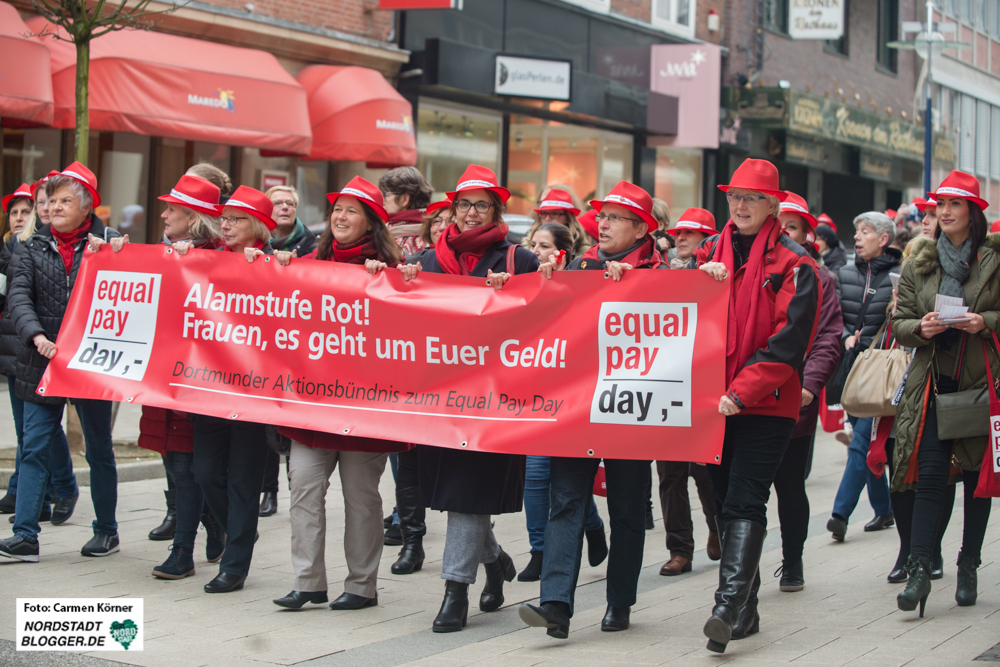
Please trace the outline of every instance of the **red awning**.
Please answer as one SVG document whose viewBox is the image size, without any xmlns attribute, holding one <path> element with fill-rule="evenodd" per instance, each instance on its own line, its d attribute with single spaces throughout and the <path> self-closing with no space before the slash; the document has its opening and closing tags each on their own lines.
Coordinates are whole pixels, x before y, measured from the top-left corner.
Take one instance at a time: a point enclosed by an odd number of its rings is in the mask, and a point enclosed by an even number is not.
<svg viewBox="0 0 1000 667">
<path fill-rule="evenodd" d="M 51 123 L 53 116 L 53 96 L 49 52 L 38 39 L 28 36 L 31 31 L 14 7 L 4 2 L 0 2 L 0 116 L 5 122 L 11 118 L 31 124 L 47 125 Z"/>
<path fill-rule="evenodd" d="M 269 53 L 151 31 L 125 30 L 102 35 L 91 43 L 90 85 L 90 125 L 93 130 L 116 131 L 275 150 L 302 155 L 309 153 L 311 138 L 305 91 Z M 41 41 L 51 52 L 51 76 L 55 102 L 54 127 L 75 128 L 75 46 L 47 36 Z M 37 27 L 45 23 L 41 17 L 29 19 L 29 25 Z"/>
<path fill-rule="evenodd" d="M 417 155 L 411 104 L 399 94 L 379 72 L 367 68 L 347 66 L 310 65 L 301 70 L 296 79 L 307 90 L 309 115 L 313 136 L 312 152 L 309 159 L 324 160 L 362 161 L 383 166 L 415 166 Z"/>
</svg>

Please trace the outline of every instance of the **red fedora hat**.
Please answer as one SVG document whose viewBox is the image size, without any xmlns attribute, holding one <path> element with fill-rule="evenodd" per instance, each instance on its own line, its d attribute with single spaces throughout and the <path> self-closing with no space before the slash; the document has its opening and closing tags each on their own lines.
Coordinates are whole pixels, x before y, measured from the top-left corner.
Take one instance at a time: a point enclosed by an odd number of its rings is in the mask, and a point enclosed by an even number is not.
<svg viewBox="0 0 1000 667">
<path fill-rule="evenodd" d="M 8 210 L 9 203 L 14 199 L 19 198 L 26 198 L 34 202 L 34 197 L 31 188 L 32 187 L 25 183 L 20 186 L 12 193 L 3 197 L 1 201 L 3 212 L 6 214 Z"/>
<path fill-rule="evenodd" d="M 831 217 L 825 213 L 821 213 L 817 219 L 817 224 L 825 224 L 833 229 L 834 232 L 837 232 L 837 227 L 835 223 Z"/>
<path fill-rule="evenodd" d="M 675 236 L 682 230 L 697 232 L 707 235 L 713 235 L 717 233 L 714 215 L 710 212 L 704 209 L 691 207 L 687 209 L 679 218 L 674 228 L 668 230 L 668 233 Z"/>
<path fill-rule="evenodd" d="M 648 193 L 638 186 L 626 181 L 620 181 L 603 200 L 591 200 L 590 205 L 599 213 L 602 209 L 604 203 L 610 203 L 619 205 L 634 212 L 639 215 L 641 219 L 647 223 L 649 232 L 656 230 L 659 222 L 652 216 L 652 199 Z"/>
<path fill-rule="evenodd" d="M 989 206 L 988 202 L 980 197 L 980 184 L 978 179 L 973 175 L 954 169 L 939 185 L 936 192 L 927 195 L 940 202 L 940 196 L 959 197 L 975 203 L 982 209 L 986 210 Z"/>
<path fill-rule="evenodd" d="M 570 193 L 561 189 L 552 189 L 548 191 L 544 200 L 540 202 L 538 208 L 532 209 L 537 213 L 544 211 L 562 211 L 571 213 L 575 216 L 579 215 L 580 210 L 574 206 Z"/>
<path fill-rule="evenodd" d="M 59 171 L 55 170 L 51 170 L 47 175 L 31 184 L 30 188 L 33 198 L 37 192 L 38 188 L 44 185 L 51 177 L 59 174 Z"/>
<path fill-rule="evenodd" d="M 581 225 L 587 234 L 596 239 L 598 238 L 598 224 L 596 220 L 597 211 L 593 209 L 590 209 L 578 217 L 578 221 Z"/>
<path fill-rule="evenodd" d="M 223 207 L 217 204 L 221 194 L 220 190 L 217 186 L 202 178 L 188 175 L 183 175 L 169 194 L 158 197 L 159 200 L 185 207 L 198 212 L 213 216 L 218 216 Z"/>
<path fill-rule="evenodd" d="M 489 168 L 477 165 L 469 165 L 459 180 L 455 191 L 447 193 L 448 198 L 455 202 L 458 194 L 464 191 L 479 189 L 489 190 L 497 194 L 500 198 L 502 203 L 506 203 L 511 195 L 510 191 L 506 188 L 499 186 L 498 180 L 495 173 Z"/>
<path fill-rule="evenodd" d="M 453 206 L 453 202 L 449 199 L 445 199 L 440 201 L 432 203 L 426 207 L 425 215 L 431 216 L 436 214 L 439 210 Z"/>
<path fill-rule="evenodd" d="M 925 213 L 930 209 L 936 209 L 937 203 L 932 194 L 928 193 L 930 196 L 926 199 L 919 197 L 914 200 L 914 205 L 921 211 Z"/>
<path fill-rule="evenodd" d="M 787 196 L 785 192 L 779 189 L 779 177 L 777 168 L 770 162 L 766 160 L 747 158 L 734 173 L 729 184 L 716 186 L 721 190 L 727 192 L 731 189 L 742 189 L 756 191 L 775 196 L 782 202 Z"/>
<path fill-rule="evenodd" d="M 780 204 L 780 211 L 783 213 L 793 213 L 803 218 L 810 227 L 810 231 L 814 230 L 818 225 L 818 220 L 809 211 L 807 202 L 800 196 L 792 192 L 786 191 L 787 198 Z"/>
<path fill-rule="evenodd" d="M 383 222 L 387 222 L 389 217 L 384 207 L 384 199 L 380 190 L 373 184 L 361 177 L 355 176 L 338 192 L 328 193 L 327 197 L 331 205 L 335 204 L 338 198 L 343 195 L 352 196 L 372 208 Z"/>
<path fill-rule="evenodd" d="M 73 162 L 57 175 L 71 178 L 81 183 L 88 191 L 91 195 L 93 200 L 93 205 L 95 208 L 101 204 L 101 198 L 97 191 L 97 180 L 95 175 L 85 166 L 78 162 Z"/>
<path fill-rule="evenodd" d="M 240 208 L 245 210 L 264 223 L 268 230 L 273 231 L 278 224 L 272 219 L 273 204 L 268 196 L 256 189 L 241 185 L 232 194 L 223 206 Z"/>
<path fill-rule="evenodd" d="M 990 229 L 990 233 L 993 233 L 1000 232 L 1000 220 L 999 220 L 992 222 Z"/>
</svg>

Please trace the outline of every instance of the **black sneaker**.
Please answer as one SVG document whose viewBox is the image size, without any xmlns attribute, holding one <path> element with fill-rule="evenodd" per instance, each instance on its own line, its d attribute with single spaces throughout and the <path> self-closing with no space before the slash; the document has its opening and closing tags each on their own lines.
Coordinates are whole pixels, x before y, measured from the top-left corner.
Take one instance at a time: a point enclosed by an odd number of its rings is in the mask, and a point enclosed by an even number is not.
<svg viewBox="0 0 1000 667">
<path fill-rule="evenodd" d="M 95 534 L 84 546 L 81 551 L 81 555 L 89 557 L 104 557 L 119 551 L 119 539 L 117 535 Z"/>
<path fill-rule="evenodd" d="M 387 546 L 399 546 L 403 544 L 403 540 L 399 524 L 393 524 L 385 531 L 383 543 Z"/>
<path fill-rule="evenodd" d="M 51 521 L 52 525 L 61 525 L 70 519 L 72 516 L 79 497 L 79 492 L 70 498 L 57 498 L 53 500 L 51 515 Z"/>
<path fill-rule="evenodd" d="M 43 509 L 39 517 L 38 521 L 43 522 L 50 521 L 52 514 L 51 509 Z M 8 520 L 11 524 L 15 523 L 15 515 L 12 514 Z"/>
<path fill-rule="evenodd" d="M 8 492 L 0 500 L 0 514 L 10 514 L 14 513 L 16 504 L 16 496 Z"/>
<path fill-rule="evenodd" d="M 0 540 L 0 556 L 25 562 L 39 562 L 39 546 L 37 542 L 32 543 L 17 535 Z"/>
</svg>

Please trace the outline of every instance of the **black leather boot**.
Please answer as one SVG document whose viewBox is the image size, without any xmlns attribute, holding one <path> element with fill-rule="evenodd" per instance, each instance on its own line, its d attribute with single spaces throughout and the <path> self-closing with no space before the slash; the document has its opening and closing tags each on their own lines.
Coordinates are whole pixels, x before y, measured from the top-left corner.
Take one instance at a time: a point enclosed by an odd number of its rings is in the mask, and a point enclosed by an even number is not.
<svg viewBox="0 0 1000 667">
<path fill-rule="evenodd" d="M 908 579 L 905 589 L 897 595 L 897 607 L 903 611 L 913 611 L 919 603 L 919 616 L 923 618 L 926 599 L 931 591 L 930 574 L 930 560 L 925 558 L 916 558 L 911 555 L 908 560 L 906 568 Z"/>
<path fill-rule="evenodd" d="M 469 606 L 468 591 L 468 584 L 464 584 L 447 580 L 443 602 L 438 614 L 433 622 L 432 629 L 434 633 L 447 633 L 460 631 L 466 626 Z"/>
<path fill-rule="evenodd" d="M 562 639 L 567 639 L 570 622 L 570 609 L 568 604 L 563 602 L 548 601 L 538 605 L 534 605 L 527 603 L 523 603 L 518 610 L 521 620 L 531 627 L 542 627 L 547 628 L 547 634 L 552 637 Z"/>
<path fill-rule="evenodd" d="M 758 593 L 761 581 L 759 570 L 754 578 L 750 593 L 746 603 L 741 609 L 738 615 L 736 624 L 732 627 L 731 640 L 737 640 L 742 639 L 759 631 Z"/>
<path fill-rule="evenodd" d="M 766 532 L 766 527 L 748 520 L 734 520 L 726 522 L 722 542 L 722 557 L 720 561 L 719 577 L 720 583 L 715 595 L 716 604 L 711 617 L 704 626 L 704 633 L 709 640 L 707 646 L 708 650 L 723 653 L 732 636 L 733 626 L 737 623 L 739 612 L 747 602 L 757 573 Z"/>
<path fill-rule="evenodd" d="M 397 513 L 399 517 L 399 527 L 404 543 L 397 560 L 391 567 L 392 574 L 409 574 L 418 571 L 422 568 L 425 556 L 422 544 L 423 537 L 426 533 L 425 516 L 425 509 L 420 503 L 418 486 L 396 488 Z"/>
<path fill-rule="evenodd" d="M 258 516 L 261 517 L 268 517 L 273 515 L 276 513 L 278 505 L 277 500 L 277 493 L 273 491 L 264 491 L 260 502 Z"/>
<path fill-rule="evenodd" d="M 164 490 L 167 507 L 167 513 L 162 523 L 148 534 L 149 539 L 155 541 L 163 541 L 172 540 L 174 536 L 176 525 L 176 496 L 174 490 Z"/>
<path fill-rule="evenodd" d="M 958 606 L 972 606 L 976 604 L 977 596 L 977 570 L 981 561 L 968 556 L 964 556 L 960 551 L 957 564 L 958 570 L 955 597 Z"/>
<path fill-rule="evenodd" d="M 503 586 L 504 582 L 511 582 L 517 574 L 513 561 L 507 553 L 501 550 L 499 557 L 492 563 L 483 564 L 486 571 L 487 582 L 480 599 L 480 609 L 484 612 L 491 612 L 500 608 L 504 603 Z"/>
<path fill-rule="evenodd" d="M 226 539 L 226 534 L 219 523 L 211 513 L 206 502 L 203 508 L 203 513 L 201 518 L 201 522 L 205 529 L 207 538 L 206 543 L 206 559 L 212 563 L 218 562 L 221 558 L 225 549 Z"/>
<path fill-rule="evenodd" d="M 530 554 L 530 560 L 528 564 L 517 577 L 518 581 L 523 582 L 534 582 L 540 580 L 544 554 L 542 551 L 532 551 Z"/>
</svg>

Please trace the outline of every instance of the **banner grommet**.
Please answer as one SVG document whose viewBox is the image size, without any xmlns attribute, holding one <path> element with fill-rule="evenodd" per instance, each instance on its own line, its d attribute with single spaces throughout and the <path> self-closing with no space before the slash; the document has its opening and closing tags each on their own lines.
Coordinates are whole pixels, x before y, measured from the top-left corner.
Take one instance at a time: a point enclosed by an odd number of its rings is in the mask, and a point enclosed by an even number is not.
<svg viewBox="0 0 1000 667">
<path fill-rule="evenodd" d="M 588 456 L 592 457 L 594 454 L 595 453 L 593 449 L 589 449 L 587 452 Z"/>
<path fill-rule="evenodd" d="M 464 441 L 460 443 L 460 446 L 463 448 L 467 447 L 468 443 L 467 441 Z"/>
</svg>

